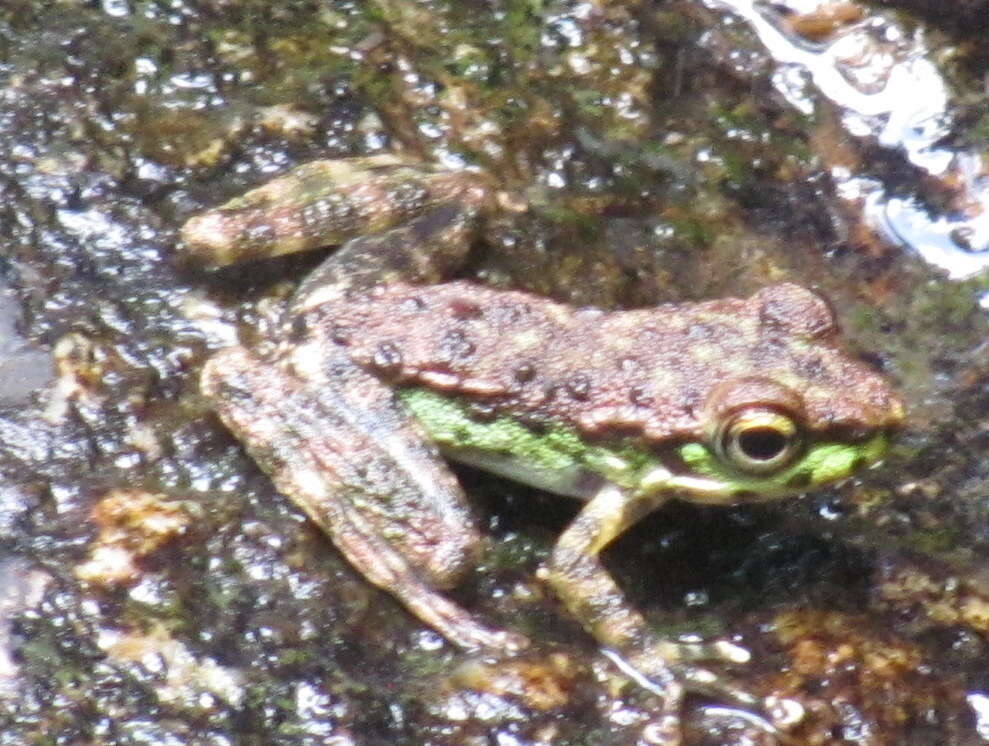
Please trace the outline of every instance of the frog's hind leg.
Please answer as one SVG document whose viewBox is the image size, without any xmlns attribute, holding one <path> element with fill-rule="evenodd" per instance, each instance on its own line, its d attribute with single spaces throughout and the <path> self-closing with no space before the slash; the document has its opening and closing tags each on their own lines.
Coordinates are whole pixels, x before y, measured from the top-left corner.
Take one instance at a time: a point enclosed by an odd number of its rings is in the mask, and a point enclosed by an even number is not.
<svg viewBox="0 0 989 746">
<path fill-rule="evenodd" d="M 406 419 L 384 387 L 372 379 L 355 381 L 344 393 L 300 379 L 277 363 L 260 361 L 245 349 L 234 347 L 217 354 L 206 366 L 202 380 L 202 391 L 213 400 L 220 415 L 283 494 L 288 496 L 328 533 L 339 550 L 370 581 L 391 593 L 420 619 L 458 646 L 511 652 L 525 645 L 524 638 L 480 625 L 471 615 L 438 592 L 436 588 L 452 582 L 468 564 L 478 539 L 463 494 L 432 448 L 421 443 L 415 430 L 406 431 Z"/>
<path fill-rule="evenodd" d="M 357 236 L 381 233 L 444 205 L 459 203 L 469 212 L 488 208 L 492 191 L 483 177 L 466 171 L 452 171 L 393 155 L 384 154 L 375 156 L 314 161 L 301 166 L 225 204 L 188 220 L 181 231 L 185 254 L 202 265 L 213 267 L 342 244 Z"/>
</svg>

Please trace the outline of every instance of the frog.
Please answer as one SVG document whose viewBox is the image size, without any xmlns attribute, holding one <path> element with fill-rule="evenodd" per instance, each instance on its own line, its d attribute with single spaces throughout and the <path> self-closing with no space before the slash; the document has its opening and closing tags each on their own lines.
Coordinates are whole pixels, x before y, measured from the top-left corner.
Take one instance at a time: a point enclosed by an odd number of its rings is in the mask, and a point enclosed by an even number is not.
<svg viewBox="0 0 989 746">
<path fill-rule="evenodd" d="M 391 154 L 310 162 L 215 209 L 189 219 L 181 233 L 184 255 L 207 269 L 329 246 L 339 247 L 303 279 L 285 303 L 282 318 L 264 343 L 231 346 L 215 353 L 205 364 L 199 385 L 211 406 L 281 493 L 309 517 L 362 576 L 397 599 L 413 616 L 461 649 L 511 656 L 530 645 L 523 634 L 485 623 L 446 595 L 475 563 L 483 535 L 446 458 L 583 503 L 539 570 L 566 610 L 631 677 L 662 696 L 661 716 L 671 744 L 679 742 L 680 714 L 686 692 L 713 693 L 755 709 L 756 699 L 717 669 L 747 662 L 749 651 L 730 640 L 667 639 L 656 632 L 601 562 L 604 550 L 629 528 L 673 499 L 721 507 L 779 499 L 833 483 L 879 462 L 905 415 L 902 401 L 884 375 L 846 348 L 831 307 L 820 294 L 794 283 L 769 285 L 748 296 L 620 310 L 574 307 L 526 292 L 452 279 L 490 216 L 525 207 L 481 173 L 449 169 Z"/>
</svg>

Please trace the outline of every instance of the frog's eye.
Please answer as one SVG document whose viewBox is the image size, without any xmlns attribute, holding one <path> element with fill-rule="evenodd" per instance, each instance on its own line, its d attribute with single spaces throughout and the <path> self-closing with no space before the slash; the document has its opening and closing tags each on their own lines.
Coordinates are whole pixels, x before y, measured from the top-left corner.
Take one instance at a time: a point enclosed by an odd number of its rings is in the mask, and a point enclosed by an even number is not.
<svg viewBox="0 0 989 746">
<path fill-rule="evenodd" d="M 746 473 L 762 475 L 774 472 L 790 464 L 799 453 L 802 443 L 801 433 L 794 419 L 779 411 L 765 408 L 745 408 L 730 415 L 722 423 L 716 438 L 716 444 L 720 457 L 729 464 Z"/>
</svg>

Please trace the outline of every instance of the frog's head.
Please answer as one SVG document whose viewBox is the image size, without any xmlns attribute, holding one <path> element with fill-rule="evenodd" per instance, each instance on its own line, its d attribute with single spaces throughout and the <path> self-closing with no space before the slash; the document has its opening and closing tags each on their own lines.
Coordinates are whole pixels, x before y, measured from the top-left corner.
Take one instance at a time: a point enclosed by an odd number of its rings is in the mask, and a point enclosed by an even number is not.
<svg viewBox="0 0 989 746">
<path fill-rule="evenodd" d="M 679 467 L 661 467 L 643 478 L 641 489 L 672 489 L 686 499 L 697 502 L 730 503 L 771 499 L 836 481 L 874 464 L 884 455 L 890 434 L 900 426 L 904 415 L 902 403 L 882 376 L 841 347 L 833 312 L 821 297 L 797 285 L 780 285 L 764 289 L 745 302 L 751 324 L 739 319 L 740 328 L 750 335 L 748 343 L 735 348 L 744 352 L 721 362 L 717 379 L 712 377 L 700 415 L 699 436 L 677 448 Z"/>
</svg>

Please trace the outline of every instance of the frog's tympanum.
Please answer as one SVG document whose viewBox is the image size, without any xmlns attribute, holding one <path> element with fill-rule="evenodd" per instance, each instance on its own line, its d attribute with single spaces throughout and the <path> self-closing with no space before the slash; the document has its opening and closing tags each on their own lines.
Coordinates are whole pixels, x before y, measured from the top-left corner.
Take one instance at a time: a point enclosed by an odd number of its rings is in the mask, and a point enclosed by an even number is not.
<svg viewBox="0 0 989 746">
<path fill-rule="evenodd" d="M 842 350 L 831 309 L 819 296 L 795 284 L 766 287 L 752 296 L 617 312 L 571 307 L 525 293 L 495 290 L 467 282 L 439 283 L 461 262 L 481 220 L 505 201 L 480 176 L 411 165 L 394 156 L 314 162 L 185 224 L 185 249 L 211 266 L 340 243 L 342 247 L 303 281 L 288 305 L 283 326 L 267 350 L 230 347 L 209 360 L 201 386 L 221 417 L 282 492 L 306 512 L 366 578 L 389 592 L 424 622 L 461 647 L 511 652 L 526 644 L 520 635 L 487 627 L 442 594 L 468 567 L 480 539 L 464 496 L 439 454 L 586 503 L 553 548 L 545 576 L 568 609 L 603 646 L 667 695 L 667 716 L 673 718 L 684 687 L 720 691 L 723 677 L 695 665 L 698 658 L 744 662 L 747 651 L 726 641 L 700 645 L 661 639 L 628 602 L 601 562 L 600 554 L 620 533 L 670 499 L 727 505 L 777 498 L 842 478 L 878 460 L 902 415 L 902 405 L 881 376 Z"/>
</svg>

